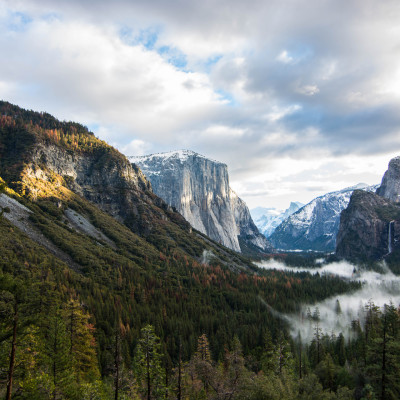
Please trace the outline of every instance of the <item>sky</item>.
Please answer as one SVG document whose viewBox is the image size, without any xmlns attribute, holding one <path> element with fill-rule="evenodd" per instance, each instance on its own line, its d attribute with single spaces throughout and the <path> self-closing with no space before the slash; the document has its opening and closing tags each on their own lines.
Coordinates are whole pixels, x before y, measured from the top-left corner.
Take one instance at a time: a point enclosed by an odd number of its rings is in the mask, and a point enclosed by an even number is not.
<svg viewBox="0 0 400 400">
<path fill-rule="evenodd" d="M 37 111 L 46 111 L 60 119 L 80 122 L 126 155 L 140 155 L 182 149 L 189 149 L 227 164 L 232 188 L 252 209 L 256 206 L 286 208 L 291 201 L 309 202 L 317 196 L 362 182 L 369 184 L 379 183 L 390 159 L 400 153 L 400 2 L 396 0 L 167 0 L 0 0 L 0 99 Z"/>
</svg>

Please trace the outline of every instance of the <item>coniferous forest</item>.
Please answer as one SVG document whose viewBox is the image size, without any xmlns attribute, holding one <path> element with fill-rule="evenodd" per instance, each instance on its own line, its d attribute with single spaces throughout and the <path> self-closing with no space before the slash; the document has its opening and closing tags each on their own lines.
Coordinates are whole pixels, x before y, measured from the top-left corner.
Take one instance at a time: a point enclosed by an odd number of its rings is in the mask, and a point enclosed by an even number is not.
<svg viewBox="0 0 400 400">
<path fill-rule="evenodd" d="M 363 285 L 355 280 L 344 280 L 335 275 L 261 269 L 244 255 L 240 255 L 191 230 L 183 219 L 160 200 L 144 184 L 137 197 L 136 212 L 113 218 L 91 192 L 78 191 L 74 178 L 52 169 L 45 153 L 36 160 L 31 157 L 37 147 L 65 152 L 71 159 L 90 158 L 91 173 L 113 169 L 126 162 L 125 157 L 79 124 L 60 122 L 47 114 L 27 111 L 3 102 L 0 109 L 0 188 L 2 199 L 10 199 L 0 210 L 0 397 L 6 399 L 225 399 L 400 399 L 400 316 L 398 305 L 390 302 L 381 308 L 375 305 L 373 298 L 363 306 L 364 320 L 354 319 L 348 327 L 348 335 L 323 331 L 318 308 L 303 317 L 313 333 L 311 340 L 292 335 L 287 319 L 281 316 L 301 313 L 301 304 L 315 304 L 329 297 L 356 291 Z M 277 254 L 272 256 L 288 265 L 313 267 L 318 255 Z M 67 216 L 71 213 L 84 218 L 102 235 L 96 238 L 73 226 Z M 124 195 L 131 189 L 119 185 L 116 189 Z M 23 211 L 15 220 L 10 217 L 17 209 Z M 396 271 L 395 254 L 389 267 Z M 213 257 L 204 258 L 204 251 L 213 253 Z M 335 313 L 342 313 L 339 301 Z M 335 255 L 325 255 L 328 259 L 335 260 Z"/>
</svg>

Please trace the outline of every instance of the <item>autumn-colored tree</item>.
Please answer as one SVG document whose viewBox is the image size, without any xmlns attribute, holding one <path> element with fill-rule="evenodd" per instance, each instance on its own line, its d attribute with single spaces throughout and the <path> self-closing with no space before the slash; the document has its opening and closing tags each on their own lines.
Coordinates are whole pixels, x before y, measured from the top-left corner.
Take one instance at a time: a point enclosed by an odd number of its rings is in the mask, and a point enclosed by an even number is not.
<svg viewBox="0 0 400 400">
<path fill-rule="evenodd" d="M 78 382 L 83 381 L 93 381 L 100 378 L 96 353 L 96 342 L 94 336 L 94 327 L 92 323 L 90 323 L 90 316 L 83 308 L 76 299 L 70 299 L 64 311 L 67 332 L 69 337 L 69 353 L 73 361 L 73 367 L 75 371 Z"/>
</svg>

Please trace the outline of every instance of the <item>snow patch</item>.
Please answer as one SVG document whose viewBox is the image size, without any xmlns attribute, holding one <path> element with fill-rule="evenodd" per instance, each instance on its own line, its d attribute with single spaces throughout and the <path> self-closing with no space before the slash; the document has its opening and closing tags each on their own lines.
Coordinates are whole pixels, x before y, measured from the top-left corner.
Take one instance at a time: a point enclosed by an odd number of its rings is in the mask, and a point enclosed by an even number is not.
<svg viewBox="0 0 400 400">
<path fill-rule="evenodd" d="M 191 157 L 195 157 L 200 158 L 219 164 L 224 164 L 218 161 L 213 160 L 200 154 L 190 150 L 186 150 L 182 150 L 172 151 L 168 152 L 156 153 L 144 156 L 127 156 L 128 160 L 132 163 L 141 164 L 145 164 L 153 162 L 158 159 L 164 162 L 169 159 L 177 159 L 183 163 L 187 161 Z"/>
</svg>

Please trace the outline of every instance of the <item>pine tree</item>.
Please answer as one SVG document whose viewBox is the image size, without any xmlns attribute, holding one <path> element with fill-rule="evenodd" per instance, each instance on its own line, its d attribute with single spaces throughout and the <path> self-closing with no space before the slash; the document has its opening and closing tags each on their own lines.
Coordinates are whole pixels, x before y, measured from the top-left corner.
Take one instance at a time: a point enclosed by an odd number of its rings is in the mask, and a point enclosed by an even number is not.
<svg viewBox="0 0 400 400">
<path fill-rule="evenodd" d="M 261 367 L 262 371 L 266 374 L 273 373 L 275 372 L 275 366 L 274 357 L 275 351 L 274 346 L 270 332 L 267 330 L 264 336 L 264 345 L 262 354 L 261 359 Z"/>
<path fill-rule="evenodd" d="M 31 303 L 28 294 L 28 289 L 26 284 L 17 279 L 14 279 L 8 275 L 2 275 L 0 279 L 0 288 L 4 288 L 0 292 L 0 313 L 2 316 L 2 320 L 0 323 L 0 343 L 8 347 L 7 356 L 7 371 L 6 394 L 6 400 L 10 400 L 12 396 L 15 372 L 17 364 L 17 352 L 19 344 L 19 338 L 24 335 L 31 322 Z"/>
<path fill-rule="evenodd" d="M 162 356 L 160 352 L 160 346 L 159 339 L 155 334 L 153 326 L 148 325 L 141 329 L 141 337 L 136 349 L 135 362 L 135 366 L 136 376 L 142 393 L 146 396 L 147 400 L 163 398 L 165 392 L 165 371 L 162 365 Z"/>
<path fill-rule="evenodd" d="M 69 338 L 69 352 L 78 381 L 94 381 L 100 377 L 96 352 L 96 343 L 94 337 L 94 327 L 90 322 L 90 315 L 83 310 L 78 301 L 71 298 L 66 307 L 65 312 L 66 327 Z"/>
<path fill-rule="evenodd" d="M 369 326 L 370 331 L 367 349 L 367 363 L 366 372 L 371 380 L 375 393 L 380 393 L 380 399 L 398 399 L 400 395 L 400 384 L 398 378 L 400 371 L 400 340 L 399 333 L 400 321 L 398 313 L 393 304 L 384 305 L 384 310 L 378 319 L 374 319 L 374 325 Z"/>
<path fill-rule="evenodd" d="M 65 395 L 73 389 L 74 374 L 72 368 L 72 360 L 70 356 L 70 344 L 65 322 L 63 318 L 63 314 L 61 309 L 58 307 L 53 309 L 47 319 L 46 340 L 46 354 L 50 368 L 50 375 L 54 386 L 52 397 L 55 400 L 61 395 Z"/>
</svg>

